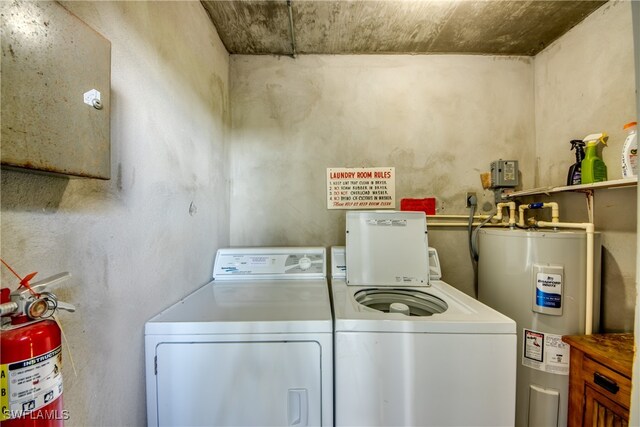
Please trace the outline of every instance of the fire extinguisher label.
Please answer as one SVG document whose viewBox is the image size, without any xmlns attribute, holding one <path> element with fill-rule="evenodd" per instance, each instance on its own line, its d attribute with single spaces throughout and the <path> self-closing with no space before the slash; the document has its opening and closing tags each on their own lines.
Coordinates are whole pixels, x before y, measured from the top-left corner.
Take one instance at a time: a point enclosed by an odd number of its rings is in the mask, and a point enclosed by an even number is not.
<svg viewBox="0 0 640 427">
<path fill-rule="evenodd" d="M 49 352 L 26 360 L 0 365 L 0 402 L 2 409 L 0 420 L 22 417 L 47 405 L 57 399 L 63 393 L 62 380 L 61 345 L 55 349 Z"/>
</svg>

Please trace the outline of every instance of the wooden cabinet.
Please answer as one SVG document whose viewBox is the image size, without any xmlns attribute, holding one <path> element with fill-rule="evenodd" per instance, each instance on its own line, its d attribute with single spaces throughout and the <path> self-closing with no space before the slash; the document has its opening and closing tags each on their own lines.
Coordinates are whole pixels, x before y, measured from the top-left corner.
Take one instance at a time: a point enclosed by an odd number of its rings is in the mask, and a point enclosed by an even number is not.
<svg viewBox="0 0 640 427">
<path fill-rule="evenodd" d="M 568 418 L 568 427 L 597 426 L 616 426 L 624 427 L 628 426 L 631 389 L 631 381 L 633 357 L 633 334 L 597 334 L 586 336 L 566 336 L 562 339 L 571 346 L 570 377 Z"/>
</svg>

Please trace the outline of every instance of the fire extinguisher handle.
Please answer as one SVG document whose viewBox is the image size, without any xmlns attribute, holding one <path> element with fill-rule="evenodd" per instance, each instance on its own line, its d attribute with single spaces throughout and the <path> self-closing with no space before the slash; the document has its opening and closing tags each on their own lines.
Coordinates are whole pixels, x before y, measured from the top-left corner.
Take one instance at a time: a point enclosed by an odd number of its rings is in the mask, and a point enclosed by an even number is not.
<svg viewBox="0 0 640 427">
<path fill-rule="evenodd" d="M 31 288 L 34 292 L 39 293 L 44 291 L 49 290 L 58 284 L 70 277 L 70 273 L 66 272 L 63 272 L 31 284 Z M 26 290 L 22 292 L 28 292 L 28 290 L 24 289 Z"/>
<path fill-rule="evenodd" d="M 76 309 L 74 305 L 60 301 L 58 301 L 57 304 L 57 309 L 65 310 L 66 311 L 71 312 L 75 312 Z"/>
</svg>

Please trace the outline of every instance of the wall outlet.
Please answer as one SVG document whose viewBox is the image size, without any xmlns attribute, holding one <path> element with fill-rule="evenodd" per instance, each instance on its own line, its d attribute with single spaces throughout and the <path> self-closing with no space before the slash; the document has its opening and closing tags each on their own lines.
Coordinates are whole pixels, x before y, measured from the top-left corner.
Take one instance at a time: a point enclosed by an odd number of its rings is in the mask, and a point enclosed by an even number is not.
<svg viewBox="0 0 640 427">
<path fill-rule="evenodd" d="M 467 192 L 466 195 L 466 207 L 469 208 L 473 205 L 477 206 L 478 200 L 475 192 Z M 472 202 L 472 198 L 474 199 L 473 204 Z"/>
</svg>

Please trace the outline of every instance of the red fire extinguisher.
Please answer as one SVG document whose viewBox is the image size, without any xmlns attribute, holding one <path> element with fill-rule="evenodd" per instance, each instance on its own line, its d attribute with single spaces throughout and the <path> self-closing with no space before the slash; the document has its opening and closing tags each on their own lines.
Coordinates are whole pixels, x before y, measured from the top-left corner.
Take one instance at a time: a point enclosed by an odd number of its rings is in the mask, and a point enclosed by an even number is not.
<svg viewBox="0 0 640 427">
<path fill-rule="evenodd" d="M 21 286 L 12 292 L 7 288 L 0 289 L 0 318 L 2 322 L 0 329 L 0 420 L 3 427 L 62 427 L 65 419 L 69 418 L 68 412 L 63 409 L 62 398 L 63 391 L 61 365 L 62 357 L 61 332 L 57 323 L 51 319 L 56 310 L 76 311 L 72 305 L 58 301 L 56 296 L 46 289 L 70 277 L 69 273 L 61 273 L 30 285 L 28 283 L 35 273 L 21 280 Z"/>
</svg>

